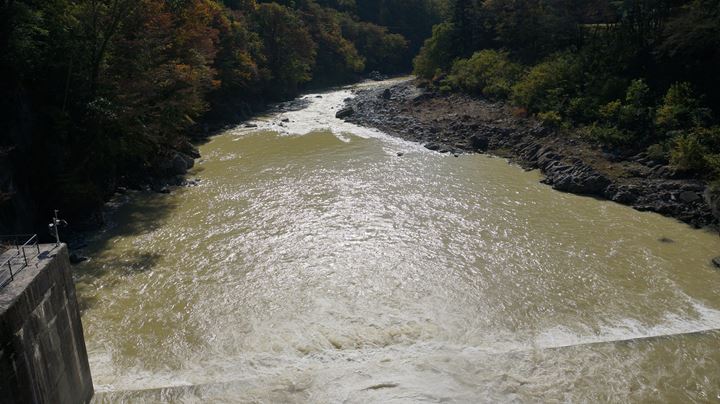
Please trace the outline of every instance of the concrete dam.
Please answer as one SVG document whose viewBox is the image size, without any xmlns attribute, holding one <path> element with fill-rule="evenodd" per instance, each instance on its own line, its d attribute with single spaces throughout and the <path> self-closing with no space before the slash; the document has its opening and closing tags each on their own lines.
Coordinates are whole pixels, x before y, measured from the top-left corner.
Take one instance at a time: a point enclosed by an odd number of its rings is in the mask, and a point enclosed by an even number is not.
<svg viewBox="0 0 720 404">
<path fill-rule="evenodd" d="M 74 284 L 66 245 L 41 244 L 33 247 L 37 249 L 33 257 L 27 260 L 27 265 L 12 275 L 13 279 L 0 290 L 0 404 L 47 403 L 88 403 L 93 395 L 93 387 Z"/>
</svg>

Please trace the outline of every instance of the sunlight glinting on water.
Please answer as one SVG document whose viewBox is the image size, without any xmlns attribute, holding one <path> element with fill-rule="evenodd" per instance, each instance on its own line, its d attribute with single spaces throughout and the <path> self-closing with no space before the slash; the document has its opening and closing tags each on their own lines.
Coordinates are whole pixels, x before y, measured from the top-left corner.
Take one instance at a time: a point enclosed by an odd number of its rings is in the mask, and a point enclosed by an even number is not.
<svg viewBox="0 0 720 404">
<path fill-rule="evenodd" d="M 115 224 L 93 241 L 94 259 L 80 268 L 78 288 L 98 402 L 133 401 L 387 402 L 450 401 L 676 401 L 720 399 L 720 351 L 720 277 L 707 263 L 720 246 L 717 236 L 657 215 L 639 212 L 610 202 L 559 193 L 539 183 L 540 175 L 484 155 L 441 155 L 374 130 L 358 127 L 333 118 L 351 89 L 302 96 L 300 110 L 273 113 L 255 120 L 256 128 L 241 127 L 220 134 L 201 147 L 202 158 L 193 174 L 201 184 L 165 195 L 135 194 L 110 216 Z"/>
</svg>

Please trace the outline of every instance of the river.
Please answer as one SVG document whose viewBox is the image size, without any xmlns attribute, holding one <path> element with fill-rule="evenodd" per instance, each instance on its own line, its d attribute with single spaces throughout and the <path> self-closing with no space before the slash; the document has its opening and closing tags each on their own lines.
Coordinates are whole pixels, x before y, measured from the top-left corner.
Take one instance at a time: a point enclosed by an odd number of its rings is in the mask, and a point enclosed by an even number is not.
<svg viewBox="0 0 720 404">
<path fill-rule="evenodd" d="M 560 193 L 540 183 L 540 173 L 526 172 L 503 159 L 482 155 L 443 155 L 372 130 L 341 122 L 333 116 L 351 90 L 347 88 L 302 97 L 299 110 L 272 113 L 256 120 L 257 128 L 238 127 L 213 137 L 200 148 L 203 156 L 189 176 L 200 180 L 198 186 L 179 188 L 168 194 L 132 193 L 117 200 L 108 227 L 89 242 L 92 260 L 76 267 L 78 289 L 97 402 L 311 402 L 315 403 L 420 402 L 691 402 L 720 401 L 720 331 L 720 273 L 708 263 L 720 250 L 719 236 L 652 213 L 641 213 L 615 203 Z"/>
</svg>

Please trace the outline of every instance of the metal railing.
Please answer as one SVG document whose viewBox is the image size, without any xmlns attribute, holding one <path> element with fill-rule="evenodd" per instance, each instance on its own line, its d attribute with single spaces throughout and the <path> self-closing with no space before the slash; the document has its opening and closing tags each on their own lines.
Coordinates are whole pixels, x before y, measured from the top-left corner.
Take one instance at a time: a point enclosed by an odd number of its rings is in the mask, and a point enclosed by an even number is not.
<svg viewBox="0 0 720 404">
<path fill-rule="evenodd" d="M 40 249 L 37 234 L 22 235 L 0 236 L 0 288 L 2 288 L 14 280 L 15 275 L 27 266 L 31 260 L 40 254 Z"/>
</svg>

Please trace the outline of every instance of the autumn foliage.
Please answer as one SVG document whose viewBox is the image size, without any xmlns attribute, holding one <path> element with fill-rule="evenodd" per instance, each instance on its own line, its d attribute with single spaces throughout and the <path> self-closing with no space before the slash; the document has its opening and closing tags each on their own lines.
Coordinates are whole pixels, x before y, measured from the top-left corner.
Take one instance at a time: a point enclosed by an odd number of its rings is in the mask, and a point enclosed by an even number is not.
<svg viewBox="0 0 720 404">
<path fill-rule="evenodd" d="M 188 136 L 202 131 L 208 119 L 238 121 L 269 101 L 292 97 L 305 86 L 337 84 L 354 80 L 369 69 L 395 73 L 410 67 L 409 43 L 402 35 L 368 21 L 361 21 L 360 11 L 379 22 L 382 17 L 348 0 L 338 4 L 315 0 L 267 2 L 244 0 L 9 0 L 0 4 L 0 104 L 0 156 L 6 179 L 0 178 L 0 194 L 12 196 L 12 192 L 23 192 L 39 202 L 38 211 L 60 206 L 69 216 L 83 217 L 96 210 L 119 185 L 136 186 L 151 176 L 162 173 L 164 162 L 186 146 Z M 427 13 L 429 3 L 420 0 L 415 7 Z M 400 1 L 388 1 L 389 8 Z M 433 21 L 427 20 L 427 31 Z"/>
</svg>

